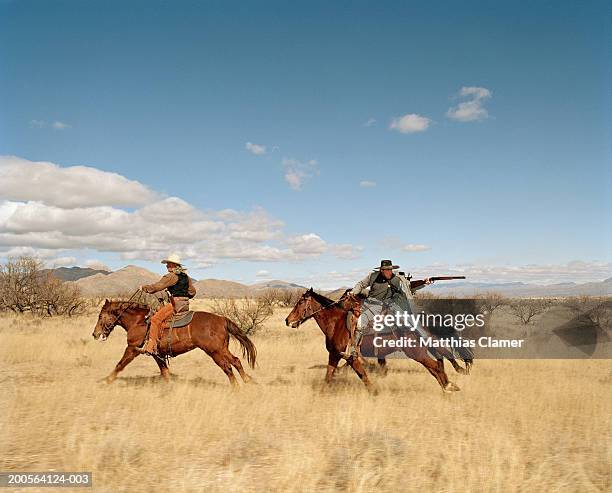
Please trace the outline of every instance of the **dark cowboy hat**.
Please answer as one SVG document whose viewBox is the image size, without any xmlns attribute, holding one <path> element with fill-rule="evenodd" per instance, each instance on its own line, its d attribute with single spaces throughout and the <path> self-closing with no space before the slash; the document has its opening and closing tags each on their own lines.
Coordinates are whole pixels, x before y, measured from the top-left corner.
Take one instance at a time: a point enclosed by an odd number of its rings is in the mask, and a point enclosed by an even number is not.
<svg viewBox="0 0 612 493">
<path fill-rule="evenodd" d="M 393 265 L 393 262 L 390 260 L 384 259 L 386 260 L 381 260 L 381 262 L 380 267 L 372 269 L 375 271 L 384 270 L 390 270 L 397 269 L 400 267 L 397 265 Z"/>
</svg>

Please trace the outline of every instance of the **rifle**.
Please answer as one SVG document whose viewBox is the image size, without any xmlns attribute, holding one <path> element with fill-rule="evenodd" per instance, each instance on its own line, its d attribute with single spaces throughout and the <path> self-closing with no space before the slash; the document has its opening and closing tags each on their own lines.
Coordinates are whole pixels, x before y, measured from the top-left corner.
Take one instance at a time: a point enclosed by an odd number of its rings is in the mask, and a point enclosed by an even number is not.
<svg viewBox="0 0 612 493">
<path fill-rule="evenodd" d="M 432 282 L 442 280 L 447 280 L 466 279 L 466 276 L 440 276 L 436 277 L 431 277 L 429 278 Z M 410 283 L 410 287 L 411 291 L 413 291 L 421 286 L 425 285 L 425 280 L 411 280 L 411 276 L 407 276 Z"/>
</svg>

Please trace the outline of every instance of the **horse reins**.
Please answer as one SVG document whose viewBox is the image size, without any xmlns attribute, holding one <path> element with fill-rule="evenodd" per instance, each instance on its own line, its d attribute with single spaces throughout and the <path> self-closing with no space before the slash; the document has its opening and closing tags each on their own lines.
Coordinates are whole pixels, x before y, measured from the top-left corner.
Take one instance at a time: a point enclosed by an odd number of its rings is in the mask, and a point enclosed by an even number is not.
<svg viewBox="0 0 612 493">
<path fill-rule="evenodd" d="M 323 306 L 321 303 L 321 308 L 320 308 L 312 313 L 301 321 L 300 324 L 303 323 L 311 318 L 316 314 L 321 311 L 331 307 L 339 303 L 342 300 L 338 300 L 333 302 L 326 306 Z M 310 299 L 309 302 L 310 304 Z"/>
<path fill-rule="evenodd" d="M 131 303 L 133 298 L 138 294 L 141 293 L 141 292 L 140 288 L 133 293 L 133 295 L 126 301 L 120 303 L 126 303 L 126 305 L 121 312 L 117 315 L 116 316 L 112 323 L 107 326 L 105 326 L 105 330 L 107 330 L 109 326 L 110 328 L 114 327 L 120 319 L 130 306 L 129 303 Z M 140 301 L 140 296 L 139 299 Z"/>
</svg>

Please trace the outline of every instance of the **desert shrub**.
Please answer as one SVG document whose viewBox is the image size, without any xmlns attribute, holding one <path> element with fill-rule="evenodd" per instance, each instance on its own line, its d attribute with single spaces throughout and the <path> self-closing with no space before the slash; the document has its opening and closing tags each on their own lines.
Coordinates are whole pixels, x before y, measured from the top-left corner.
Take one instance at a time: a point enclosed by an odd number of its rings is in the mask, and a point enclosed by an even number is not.
<svg viewBox="0 0 612 493">
<path fill-rule="evenodd" d="M 13 311 L 18 313 L 29 312 L 39 315 L 66 315 L 70 316 L 82 313 L 87 309 L 87 302 L 83 299 L 77 285 L 66 283 L 56 278 L 49 272 L 43 272 L 43 264 L 39 259 L 29 256 L 22 256 L 15 258 L 9 258 L 5 264 L 0 265 L 0 309 Z"/>
<path fill-rule="evenodd" d="M 247 334 L 253 333 L 260 328 L 263 324 L 273 313 L 272 307 L 266 300 L 259 298 L 248 298 L 243 300 L 229 299 L 214 299 L 211 304 L 212 311 L 229 319 L 237 325 L 241 330 Z"/>
<path fill-rule="evenodd" d="M 287 289 L 281 288 L 270 288 L 263 291 L 257 295 L 257 298 L 262 300 L 269 304 L 270 306 L 287 307 L 295 305 L 304 292 L 304 289 L 292 288 Z"/>
<path fill-rule="evenodd" d="M 417 300 L 427 300 L 436 299 L 440 298 L 437 295 L 430 292 L 421 290 L 422 291 L 416 291 L 413 295 L 413 297 Z"/>
<path fill-rule="evenodd" d="M 602 328 L 609 328 L 612 320 L 612 298 L 608 297 L 585 296 L 585 295 L 566 298 L 561 304 L 576 314 L 576 316 L 582 316 L 587 318 L 594 324 Z"/>
<path fill-rule="evenodd" d="M 275 288 L 270 288 L 263 290 L 257 294 L 256 298 L 267 304 L 272 307 L 277 306 L 282 306 L 281 298 L 282 296 L 282 290 Z"/>
<path fill-rule="evenodd" d="M 81 295 L 79 288 L 73 284 L 69 284 L 58 279 L 49 274 L 45 274 L 41 280 L 34 311 L 42 315 L 64 315 L 71 316 L 84 313 L 89 307 L 87 302 Z"/>
<path fill-rule="evenodd" d="M 516 299 L 509 303 L 510 310 L 513 316 L 519 320 L 523 325 L 527 325 L 532 321 L 534 317 L 544 312 L 551 305 L 551 301 L 547 299 Z"/>
<path fill-rule="evenodd" d="M 476 296 L 477 303 L 480 311 L 487 314 L 491 315 L 495 311 L 500 308 L 509 304 L 509 300 L 504 296 L 498 293 L 492 292 L 488 292 Z"/>
</svg>

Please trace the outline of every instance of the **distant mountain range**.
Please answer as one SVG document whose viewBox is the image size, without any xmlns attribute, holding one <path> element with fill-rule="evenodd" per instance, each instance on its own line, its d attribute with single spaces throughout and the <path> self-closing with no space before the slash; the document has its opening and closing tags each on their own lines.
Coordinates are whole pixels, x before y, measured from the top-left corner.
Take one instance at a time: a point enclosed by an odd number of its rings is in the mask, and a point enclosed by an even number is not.
<svg viewBox="0 0 612 493">
<path fill-rule="evenodd" d="M 139 286 L 156 282 L 161 278 L 162 273 L 154 273 L 146 269 L 132 265 L 129 265 L 114 272 L 96 271 L 89 273 L 83 269 L 82 276 L 76 280 L 68 279 L 69 282 L 74 282 L 85 296 L 119 296 L 133 293 Z M 267 289 L 307 289 L 299 285 L 278 280 L 260 282 L 253 285 L 248 285 L 232 281 L 215 279 L 205 279 L 194 282 L 197 293 L 196 298 L 242 298 L 256 294 Z M 64 275 L 64 271 L 60 271 L 60 275 L 53 273 L 58 277 Z M 75 276 L 78 271 L 74 271 Z"/>
<path fill-rule="evenodd" d="M 161 276 L 146 269 L 131 265 L 113 272 L 98 273 L 81 278 L 73 282 L 78 286 L 83 294 L 87 296 L 119 296 L 133 293 L 141 284 L 150 284 L 156 282 Z"/>
<path fill-rule="evenodd" d="M 459 282 L 439 282 L 422 289 L 428 289 L 437 295 L 446 294 L 450 294 L 463 297 L 486 292 L 496 292 L 511 297 L 528 297 L 547 296 L 551 297 L 562 296 L 569 296 L 588 295 L 601 296 L 612 295 L 612 277 L 603 281 L 584 283 L 575 283 L 571 282 L 546 285 L 529 284 L 520 282 L 506 283 L 481 283 Z"/>
<path fill-rule="evenodd" d="M 74 266 L 72 267 L 61 267 L 53 269 L 45 269 L 41 271 L 44 274 L 50 272 L 57 278 L 64 281 L 75 281 L 82 278 L 88 277 L 93 275 L 100 274 L 106 275 L 110 273 L 109 271 Z"/>
<path fill-rule="evenodd" d="M 600 282 L 578 283 L 561 283 L 549 285 L 538 285 L 519 282 L 507 283 L 459 282 L 439 282 L 422 289 L 437 295 L 471 296 L 486 292 L 495 292 L 511 297 L 540 296 L 612 295 L 612 277 Z M 62 267 L 51 271 L 56 277 L 76 284 L 86 296 L 115 296 L 133 293 L 140 285 L 154 283 L 161 277 L 161 273 L 154 273 L 146 269 L 132 265 L 123 268 L 113 272 L 77 267 Z M 240 298 L 256 295 L 265 289 L 307 289 L 303 286 L 280 280 L 268 280 L 249 285 L 227 280 L 211 279 L 195 281 L 197 293 L 196 298 Z M 343 287 L 335 290 L 324 291 L 329 297 L 338 298 L 348 287 Z"/>
</svg>

